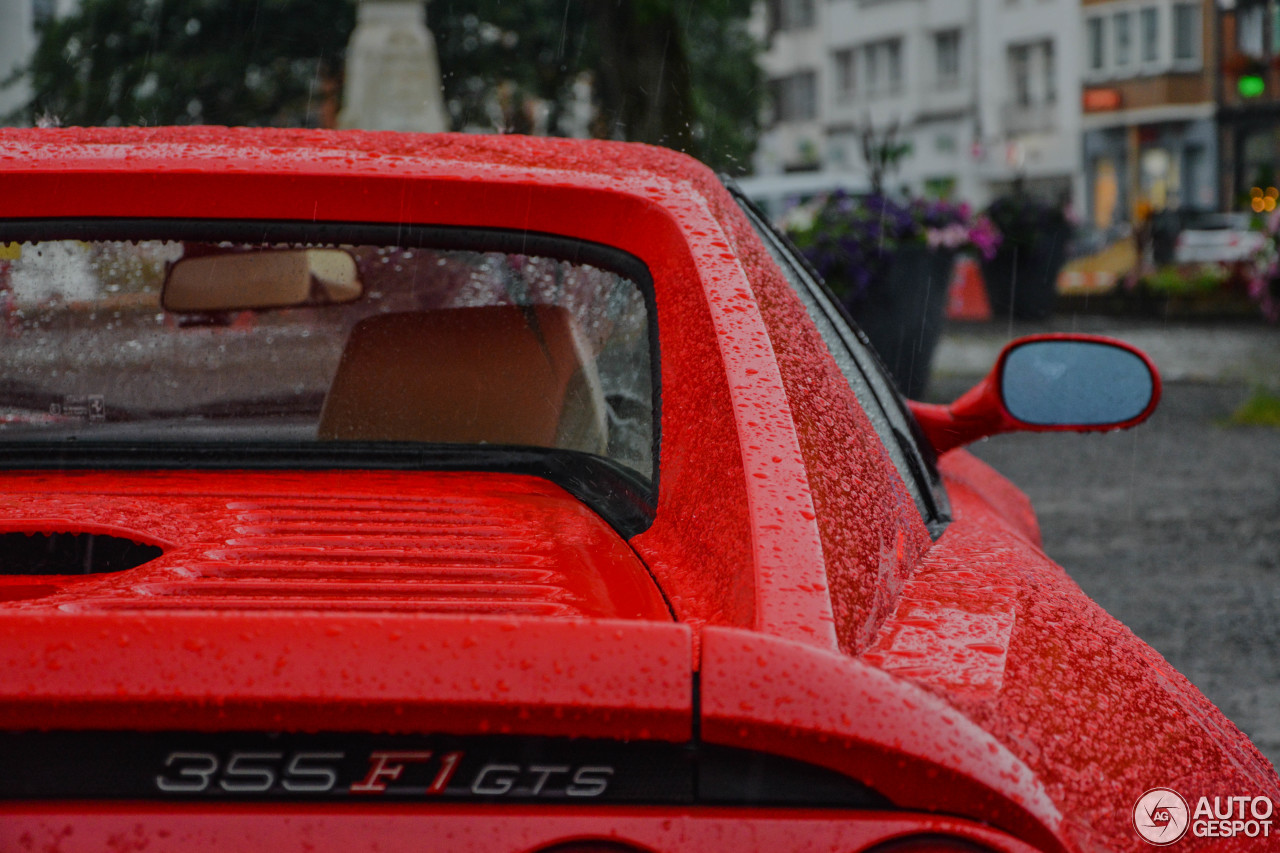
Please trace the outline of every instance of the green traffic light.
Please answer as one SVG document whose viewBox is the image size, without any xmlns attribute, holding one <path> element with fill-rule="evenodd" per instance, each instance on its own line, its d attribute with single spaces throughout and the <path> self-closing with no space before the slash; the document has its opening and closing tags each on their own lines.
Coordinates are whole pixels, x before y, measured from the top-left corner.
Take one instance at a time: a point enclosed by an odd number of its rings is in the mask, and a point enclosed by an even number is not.
<svg viewBox="0 0 1280 853">
<path fill-rule="evenodd" d="M 1260 96 L 1265 92 L 1265 81 L 1261 76 L 1255 75 L 1242 75 L 1238 81 L 1238 91 L 1241 96 L 1245 98 L 1252 98 Z"/>
</svg>

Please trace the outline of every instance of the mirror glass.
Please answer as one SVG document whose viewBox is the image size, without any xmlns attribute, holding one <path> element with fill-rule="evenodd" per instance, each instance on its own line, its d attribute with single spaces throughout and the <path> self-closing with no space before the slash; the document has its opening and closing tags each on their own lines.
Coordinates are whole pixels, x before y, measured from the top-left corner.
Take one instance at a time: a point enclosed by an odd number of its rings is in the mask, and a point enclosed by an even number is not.
<svg viewBox="0 0 1280 853">
<path fill-rule="evenodd" d="M 355 260 L 349 253 L 340 249 L 317 249 L 264 250 L 184 257 L 169 268 L 162 293 L 162 307 L 175 312 L 213 312 L 348 303 L 360 297 L 362 288 Z"/>
<path fill-rule="evenodd" d="M 1094 426 L 1123 423 L 1140 415 L 1151 403 L 1154 387 L 1153 377 L 1146 363 L 1129 350 L 1101 342 L 1073 340 L 1039 340 L 1017 346 L 1007 355 L 1001 377 L 1001 392 L 1005 406 L 1012 416 L 1027 424 L 1043 426 Z"/>
</svg>

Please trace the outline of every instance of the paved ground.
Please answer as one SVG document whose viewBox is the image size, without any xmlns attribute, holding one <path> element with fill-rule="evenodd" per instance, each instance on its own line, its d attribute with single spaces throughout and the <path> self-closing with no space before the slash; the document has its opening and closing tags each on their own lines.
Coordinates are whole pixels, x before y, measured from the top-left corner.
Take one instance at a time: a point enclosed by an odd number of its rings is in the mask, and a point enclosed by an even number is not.
<svg viewBox="0 0 1280 853">
<path fill-rule="evenodd" d="M 1108 335 L 1122 339 L 1143 349 L 1153 358 L 1166 381 L 1223 381 L 1265 384 L 1280 388 L 1280 328 L 1259 323 L 1235 322 L 1215 324 L 1170 323 L 1089 316 L 1074 316 L 1038 323 L 1023 322 L 971 324 L 951 323 L 935 356 L 934 374 L 936 378 L 981 376 L 989 369 L 1002 346 L 1014 337 L 1047 332 L 1077 332 Z"/>
<path fill-rule="evenodd" d="M 1102 435 L 1004 435 L 974 446 L 975 452 L 1018 483 L 1032 497 L 1040 516 L 1046 551 L 1066 568 L 1085 590 L 1185 673 L 1240 726 L 1275 764 L 1280 765 L 1280 429 L 1227 427 L 1221 424 L 1257 383 L 1280 386 L 1280 329 L 1259 326 L 1213 327 L 1118 324 L 1090 319 L 1079 330 L 1113 334 L 1148 348 L 1169 381 L 1161 408 L 1149 423 L 1131 432 Z M 974 374 L 990 363 L 1010 329 L 990 326 L 953 328 L 941 349 L 931 399 L 949 399 L 967 388 Z M 1014 335 L 1044 328 L 1017 326 Z"/>
</svg>

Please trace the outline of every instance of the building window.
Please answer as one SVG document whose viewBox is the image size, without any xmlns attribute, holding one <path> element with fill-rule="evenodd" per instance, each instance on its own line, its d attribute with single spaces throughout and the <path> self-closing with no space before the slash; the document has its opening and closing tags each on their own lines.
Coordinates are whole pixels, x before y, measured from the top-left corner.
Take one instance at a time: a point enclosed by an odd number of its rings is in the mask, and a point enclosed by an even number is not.
<svg viewBox="0 0 1280 853">
<path fill-rule="evenodd" d="M 1044 41 L 1041 46 L 1042 65 L 1044 89 L 1044 99 L 1046 103 L 1055 103 L 1057 94 L 1055 47 L 1053 41 Z"/>
<path fill-rule="evenodd" d="M 1183 150 L 1181 183 L 1182 191 L 1182 202 L 1184 206 L 1193 207 L 1206 206 L 1213 203 L 1213 191 L 1206 170 L 1207 159 L 1205 147 L 1201 145 L 1189 145 Z"/>
<path fill-rule="evenodd" d="M 1159 8 L 1153 6 L 1144 8 L 1140 11 L 1142 62 L 1147 63 L 1153 63 L 1159 60 Z"/>
<path fill-rule="evenodd" d="M 1009 48 L 1008 53 L 1008 63 L 1011 86 L 1014 96 L 1014 104 L 1022 108 L 1031 105 L 1030 66 L 1030 48 L 1026 45 L 1017 45 Z"/>
<path fill-rule="evenodd" d="M 903 79 L 901 51 L 902 43 L 899 38 L 888 42 L 887 51 L 888 91 L 895 94 L 901 91 Z"/>
<path fill-rule="evenodd" d="M 1105 68 L 1105 20 L 1101 17 L 1092 17 L 1087 20 L 1087 34 L 1088 66 L 1091 71 L 1099 72 Z"/>
<path fill-rule="evenodd" d="M 1242 3 L 1237 7 L 1236 16 L 1236 46 L 1239 52 L 1249 56 L 1261 59 L 1264 55 L 1264 35 L 1265 5 L 1259 1 L 1252 3 Z"/>
<path fill-rule="evenodd" d="M 865 82 L 868 94 L 875 96 L 885 94 L 895 94 L 901 91 L 903 82 L 902 61 L 902 39 L 890 39 L 867 44 L 863 49 Z"/>
<path fill-rule="evenodd" d="M 837 101 L 847 101 L 853 99 L 857 94 L 856 52 L 852 49 L 844 49 L 834 53 L 836 95 Z"/>
<path fill-rule="evenodd" d="M 935 34 L 934 38 L 936 65 L 936 82 L 940 88 L 955 88 L 960 82 L 961 59 L 960 55 L 961 35 L 960 30 L 950 30 Z"/>
<path fill-rule="evenodd" d="M 1173 6 L 1174 34 L 1174 60 L 1183 62 L 1197 59 L 1199 53 L 1198 46 L 1200 35 L 1200 12 L 1199 3 L 1181 2 Z"/>
<path fill-rule="evenodd" d="M 1012 45 L 1008 48 L 1007 59 L 1010 90 L 1012 97 L 1009 107 L 1016 112 L 1033 111 L 1056 103 L 1057 92 L 1055 44 L 1049 39 L 1020 45 Z M 1021 122 L 1025 117 L 1016 120 Z"/>
<path fill-rule="evenodd" d="M 813 71 L 806 71 L 773 80 L 770 85 L 775 122 L 792 122 L 813 120 L 817 116 L 816 75 Z"/>
<path fill-rule="evenodd" d="M 815 25 L 815 0 L 769 0 L 767 7 L 769 29 L 770 33 L 788 30 L 811 28 Z"/>
<path fill-rule="evenodd" d="M 954 176 L 931 177 L 924 180 L 924 191 L 926 196 L 942 200 L 950 200 L 955 194 L 958 183 L 958 179 Z"/>
<path fill-rule="evenodd" d="M 1115 62 L 1117 66 L 1128 66 L 1131 60 L 1132 34 L 1131 27 L 1132 15 L 1128 12 L 1120 12 L 1113 15 Z"/>
</svg>

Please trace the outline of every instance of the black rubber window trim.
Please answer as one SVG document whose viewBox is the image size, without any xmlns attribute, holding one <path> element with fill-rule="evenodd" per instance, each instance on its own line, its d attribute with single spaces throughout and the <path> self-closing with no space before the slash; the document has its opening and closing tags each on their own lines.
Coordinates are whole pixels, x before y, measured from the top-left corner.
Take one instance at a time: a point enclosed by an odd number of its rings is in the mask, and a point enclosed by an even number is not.
<svg viewBox="0 0 1280 853">
<path fill-rule="evenodd" d="M 901 448 L 909 470 L 900 472 L 904 479 L 910 478 L 917 488 L 910 489 L 917 498 L 917 508 L 935 542 L 951 521 L 950 501 L 936 463 L 937 457 L 900 393 L 894 388 L 877 356 L 864 335 L 818 274 L 794 245 L 760 210 L 731 179 L 725 179 L 727 187 L 763 240 L 772 240 L 779 253 L 792 262 L 797 277 L 839 337 L 839 342 L 849 354 L 889 425 L 892 435 L 880 437 L 885 441 L 892 441 Z M 902 434 L 888 415 L 891 407 L 905 423 L 911 435 Z M 835 342 L 825 341 L 830 348 Z"/>
</svg>

